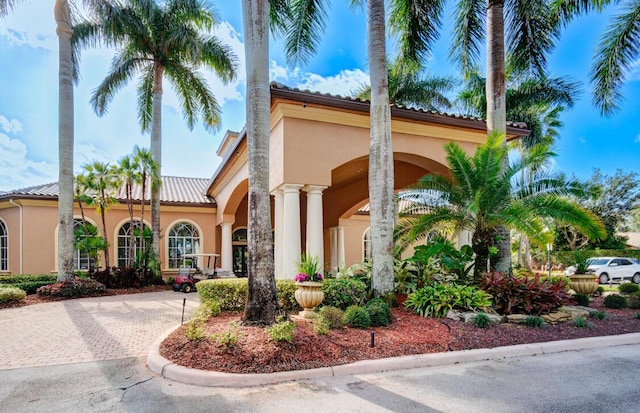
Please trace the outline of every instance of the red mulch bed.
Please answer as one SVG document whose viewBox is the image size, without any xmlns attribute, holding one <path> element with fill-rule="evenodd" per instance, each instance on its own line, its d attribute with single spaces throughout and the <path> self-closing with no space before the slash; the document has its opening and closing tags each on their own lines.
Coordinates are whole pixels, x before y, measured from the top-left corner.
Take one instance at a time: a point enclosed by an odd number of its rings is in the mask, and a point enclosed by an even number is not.
<svg viewBox="0 0 640 413">
<path fill-rule="evenodd" d="M 26 295 L 25 299 L 18 301 L 13 301 L 4 303 L 0 303 L 0 309 L 21 307 L 30 305 L 79 298 L 77 297 L 56 297 L 40 296 L 36 294 Z M 170 290 L 172 286 L 164 285 L 154 285 L 140 288 L 118 289 L 107 289 L 105 293 L 97 295 L 91 295 L 87 297 L 119 295 L 143 293 Z"/>
<path fill-rule="evenodd" d="M 634 319 L 637 309 L 614 310 L 603 307 L 601 298 L 595 298 L 590 306 L 606 312 L 607 316 L 604 320 L 588 319 L 593 328 L 580 328 L 569 322 L 543 328 L 533 328 L 511 324 L 494 325 L 483 329 L 459 321 L 424 318 L 400 308 L 393 309 L 394 322 L 389 326 L 363 330 L 345 327 L 341 330 L 333 330 L 327 335 L 317 335 L 311 322 L 299 322 L 294 341 L 290 344 L 277 344 L 270 340 L 263 328 L 240 325 L 241 313 L 224 313 L 210 319 L 204 327 L 204 337 L 229 329 L 229 323 L 238 322 L 239 341 L 235 347 L 229 350 L 217 346 L 214 341 L 208 338 L 193 342 L 188 340 L 181 329 L 176 330 L 161 345 L 160 352 L 162 356 L 180 365 L 199 369 L 235 373 L 265 373 L 323 367 L 344 364 L 361 360 L 469 349 L 484 348 L 578 338 L 640 332 L 640 319 Z M 375 332 L 375 348 L 370 348 L 370 332 Z"/>
</svg>

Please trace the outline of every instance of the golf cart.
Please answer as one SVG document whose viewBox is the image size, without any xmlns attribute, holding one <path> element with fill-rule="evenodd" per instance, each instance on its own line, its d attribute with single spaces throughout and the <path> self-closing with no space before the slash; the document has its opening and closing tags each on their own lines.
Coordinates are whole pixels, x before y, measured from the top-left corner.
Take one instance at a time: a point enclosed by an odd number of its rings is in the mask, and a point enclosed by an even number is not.
<svg viewBox="0 0 640 413">
<path fill-rule="evenodd" d="M 183 265 L 180 266 L 178 274 L 173 284 L 173 290 L 188 293 L 192 291 L 196 291 L 196 283 L 204 279 L 208 279 L 217 278 L 216 266 L 219 254 L 186 254 L 182 256 L 183 260 Z M 185 260 L 191 259 L 191 265 L 186 265 Z M 197 262 L 201 259 L 200 268 Z M 213 256 L 213 265 L 211 265 L 211 259 Z M 206 259 L 206 267 L 204 265 Z"/>
</svg>

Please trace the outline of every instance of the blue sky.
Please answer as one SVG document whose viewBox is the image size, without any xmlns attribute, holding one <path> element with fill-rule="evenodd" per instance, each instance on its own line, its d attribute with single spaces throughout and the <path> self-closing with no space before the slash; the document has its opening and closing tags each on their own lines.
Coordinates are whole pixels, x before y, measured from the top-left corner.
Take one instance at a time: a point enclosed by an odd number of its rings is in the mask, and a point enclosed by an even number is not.
<svg viewBox="0 0 640 413">
<path fill-rule="evenodd" d="M 0 181 L 0 191 L 57 181 L 57 42 L 52 10 L 54 1 L 28 0 L 18 6 L 0 25 Z M 640 94 L 640 61 L 636 63 L 623 89 L 625 99 L 623 109 L 610 118 L 601 117 L 592 105 L 588 77 L 594 49 L 614 9 L 605 14 L 582 17 L 568 27 L 550 59 L 550 71 L 552 76 L 570 76 L 582 83 L 582 93 L 575 107 L 562 115 L 564 126 L 556 146 L 556 169 L 587 179 L 596 167 L 612 175 L 617 168 L 640 173 L 640 106 L 637 99 Z M 181 115 L 175 96 L 166 82 L 163 103 L 163 175 L 210 178 L 220 161 L 215 152 L 226 129 L 239 131 L 244 126 L 244 58 L 242 28 L 241 1 L 217 1 L 220 24 L 215 33 L 238 54 L 240 65 L 237 81 L 223 86 L 211 73 L 206 75 L 222 108 L 222 124 L 219 131 L 210 134 L 200 125 L 190 132 Z M 332 1 L 327 31 L 316 56 L 302 67 L 287 66 L 279 41 L 271 44 L 271 78 L 288 86 L 342 95 L 346 95 L 368 81 L 366 57 L 365 16 L 363 12 L 349 9 L 346 1 Z M 91 92 L 107 74 L 113 50 L 87 50 L 82 54 L 80 83 L 75 89 L 75 168 L 78 172 L 82 164 L 96 160 L 114 163 L 121 157 L 131 152 L 134 145 L 149 146 L 149 134 L 141 134 L 135 114 L 135 82 L 120 92 L 111 103 L 107 114 L 98 118 L 89 104 Z M 441 74 L 456 74 L 456 68 L 448 61 L 449 27 L 445 27 L 428 65 L 428 70 Z M 393 42 L 388 51 L 393 54 Z"/>
</svg>

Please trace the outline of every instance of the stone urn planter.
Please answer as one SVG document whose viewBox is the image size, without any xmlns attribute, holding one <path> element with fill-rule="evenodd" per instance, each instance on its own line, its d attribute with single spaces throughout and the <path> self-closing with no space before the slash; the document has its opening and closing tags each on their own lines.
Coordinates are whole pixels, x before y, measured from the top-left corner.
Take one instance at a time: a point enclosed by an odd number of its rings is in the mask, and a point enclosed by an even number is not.
<svg viewBox="0 0 640 413">
<path fill-rule="evenodd" d="M 569 286 L 572 289 L 577 293 L 582 293 L 588 295 L 594 293 L 597 289 L 599 285 L 594 274 L 574 274 L 569 276 L 570 279 Z"/>
<path fill-rule="evenodd" d="M 323 282 L 307 281 L 302 282 L 297 282 L 298 289 L 295 292 L 295 298 L 298 303 L 303 309 L 303 310 L 299 312 L 299 316 L 306 318 L 311 318 L 315 317 L 314 308 L 321 304 L 324 298 L 324 293 L 322 289 Z"/>
</svg>

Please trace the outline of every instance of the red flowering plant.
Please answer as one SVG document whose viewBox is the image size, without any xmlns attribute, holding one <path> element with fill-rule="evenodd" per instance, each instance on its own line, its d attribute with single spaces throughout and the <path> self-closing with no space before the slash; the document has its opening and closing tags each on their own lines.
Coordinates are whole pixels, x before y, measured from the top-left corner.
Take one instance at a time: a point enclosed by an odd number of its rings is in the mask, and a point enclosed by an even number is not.
<svg viewBox="0 0 640 413">
<path fill-rule="evenodd" d="M 306 281 L 321 282 L 323 279 L 323 275 L 319 271 L 319 266 L 320 268 L 318 257 L 311 257 L 305 254 L 302 254 L 301 259 L 297 265 L 297 269 L 299 273 L 296 276 L 294 280 L 296 282 L 308 282 Z"/>
</svg>

